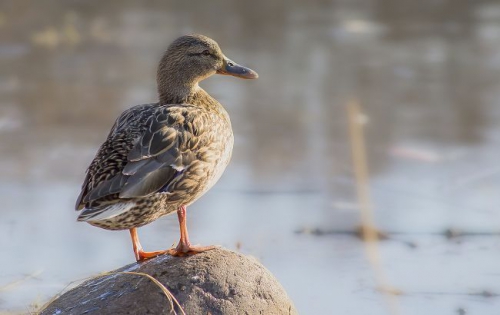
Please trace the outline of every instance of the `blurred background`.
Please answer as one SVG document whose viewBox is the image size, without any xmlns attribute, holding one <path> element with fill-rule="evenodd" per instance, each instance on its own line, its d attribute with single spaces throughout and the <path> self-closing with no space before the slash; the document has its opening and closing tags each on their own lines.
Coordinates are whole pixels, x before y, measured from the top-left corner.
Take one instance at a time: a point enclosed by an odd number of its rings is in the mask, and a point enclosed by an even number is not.
<svg viewBox="0 0 500 315">
<path fill-rule="evenodd" d="M 216 39 L 228 57 L 259 72 L 260 80 L 248 81 L 214 75 L 201 85 L 224 105 L 231 116 L 235 137 L 233 160 L 218 184 L 188 210 L 192 242 L 219 245 L 257 257 L 281 282 L 302 314 L 498 314 L 500 307 L 500 163 L 500 3 L 495 0 L 442 0 L 182 1 L 5 1 L 0 2 L 0 309 L 2 313 L 24 313 L 37 308 L 72 282 L 134 262 L 128 231 L 111 232 L 77 222 L 74 207 L 86 169 L 119 113 L 132 105 L 156 101 L 155 71 L 159 58 L 171 40 L 186 33 L 200 33 Z M 362 106 L 374 224 L 387 238 L 378 243 L 375 260 L 356 233 L 361 223 L 349 134 L 348 104 L 354 99 Z M 176 215 L 162 218 L 139 231 L 145 250 L 165 249 L 178 241 Z"/>
</svg>

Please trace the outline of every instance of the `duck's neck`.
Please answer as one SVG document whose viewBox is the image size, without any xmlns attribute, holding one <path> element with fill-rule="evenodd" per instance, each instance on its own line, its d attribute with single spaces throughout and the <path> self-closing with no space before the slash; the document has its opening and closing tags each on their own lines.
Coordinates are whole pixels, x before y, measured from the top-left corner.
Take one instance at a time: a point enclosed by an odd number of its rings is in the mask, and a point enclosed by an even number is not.
<svg viewBox="0 0 500 315">
<path fill-rule="evenodd" d="M 197 93 L 199 88 L 198 84 L 180 84 L 162 83 L 164 84 L 159 84 L 158 89 L 159 100 L 161 105 L 168 104 L 178 104 L 187 103 L 190 98 Z"/>
<path fill-rule="evenodd" d="M 203 106 L 205 102 L 206 103 L 213 103 L 214 99 L 205 91 L 196 84 L 191 86 L 181 86 L 174 88 L 170 88 L 167 90 L 159 90 L 159 105 L 174 104 L 186 104 L 199 105 Z"/>
<path fill-rule="evenodd" d="M 172 104 L 189 104 L 201 107 L 207 109 L 207 110 L 216 112 L 228 120 L 229 120 L 228 114 L 220 103 L 211 96 L 196 83 L 196 84 L 188 86 L 176 86 L 171 85 L 168 90 L 166 89 L 159 89 L 159 95 L 160 105 Z"/>
</svg>

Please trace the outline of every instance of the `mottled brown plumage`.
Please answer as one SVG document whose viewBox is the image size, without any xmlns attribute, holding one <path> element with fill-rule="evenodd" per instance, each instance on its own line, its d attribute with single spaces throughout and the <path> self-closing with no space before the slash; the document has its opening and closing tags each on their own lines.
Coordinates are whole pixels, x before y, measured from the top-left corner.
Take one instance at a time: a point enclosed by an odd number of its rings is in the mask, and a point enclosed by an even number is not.
<svg viewBox="0 0 500 315">
<path fill-rule="evenodd" d="M 216 73 L 233 75 L 244 78 L 256 78 L 257 74 L 251 70 L 238 65 L 226 58 L 215 41 L 200 35 L 187 35 L 179 38 L 170 45 L 159 64 L 157 77 L 160 102 L 135 106 L 121 114 L 87 170 L 81 193 L 76 202 L 77 210 L 83 209 L 78 219 L 99 227 L 112 230 L 130 229 L 137 260 L 142 260 L 163 252 L 142 252 L 135 229 L 151 222 L 164 215 L 177 211 L 181 229 L 181 240 L 177 248 L 168 252 L 175 255 L 209 249 L 190 246 L 185 225 L 185 208 L 212 187 L 222 174 L 230 159 L 233 145 L 233 136 L 229 116 L 220 103 L 198 86 L 198 82 Z"/>
</svg>

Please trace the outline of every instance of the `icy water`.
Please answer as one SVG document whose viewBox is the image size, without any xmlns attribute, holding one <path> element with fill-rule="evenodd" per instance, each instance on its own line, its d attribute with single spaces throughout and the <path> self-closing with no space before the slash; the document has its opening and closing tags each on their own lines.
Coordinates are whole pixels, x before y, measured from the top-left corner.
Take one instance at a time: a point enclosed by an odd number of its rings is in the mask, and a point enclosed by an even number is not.
<svg viewBox="0 0 500 315">
<path fill-rule="evenodd" d="M 259 72 L 260 80 L 246 81 L 228 77 L 212 77 L 201 85 L 222 102 L 230 113 L 236 138 L 233 160 L 218 184 L 188 210 L 190 234 L 194 243 L 217 244 L 255 256 L 280 279 L 301 314 L 482 314 L 500 314 L 500 163 L 500 3 L 496 1 L 417 1 L 385 0 L 353 1 L 217 1 L 195 2 L 150 1 L 140 4 L 134 1 L 74 1 L 1 1 L 0 7 L 0 311 L 23 313 L 44 302 L 72 282 L 134 261 L 128 231 L 110 232 L 77 222 L 74 206 L 86 168 L 119 113 L 130 106 L 155 100 L 155 66 L 165 46 L 179 35 L 192 32 L 203 33 L 217 40 L 228 57 Z M 352 234 L 361 222 L 351 158 L 346 107 L 351 99 L 357 99 L 363 108 L 375 222 L 390 238 L 379 243 L 380 268 L 373 267 L 362 241 Z M 176 217 L 165 217 L 139 231 L 144 247 L 151 250 L 164 249 L 178 241 Z M 379 286 L 390 286 L 394 295 L 388 299 Z M 384 283 L 376 281 L 383 273 Z"/>
</svg>

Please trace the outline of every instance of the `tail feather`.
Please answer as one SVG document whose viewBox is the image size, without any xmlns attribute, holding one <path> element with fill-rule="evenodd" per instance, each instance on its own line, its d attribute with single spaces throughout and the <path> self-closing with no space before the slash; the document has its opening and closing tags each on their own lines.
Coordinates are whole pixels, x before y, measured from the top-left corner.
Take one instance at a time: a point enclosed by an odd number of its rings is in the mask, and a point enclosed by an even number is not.
<svg viewBox="0 0 500 315">
<path fill-rule="evenodd" d="M 135 207 L 136 203 L 131 201 L 127 202 L 121 202 L 110 205 L 103 206 L 92 208 L 84 208 L 78 217 L 78 221 L 94 222 L 107 220 L 122 214 L 126 212 Z"/>
</svg>

